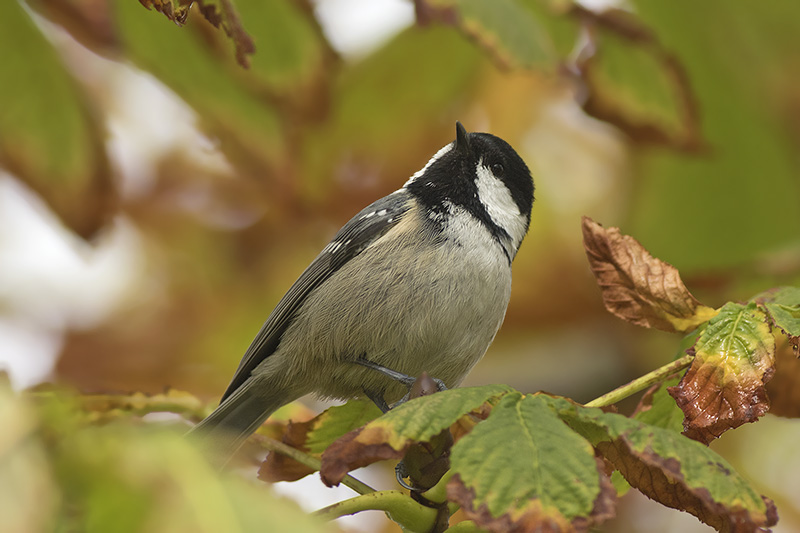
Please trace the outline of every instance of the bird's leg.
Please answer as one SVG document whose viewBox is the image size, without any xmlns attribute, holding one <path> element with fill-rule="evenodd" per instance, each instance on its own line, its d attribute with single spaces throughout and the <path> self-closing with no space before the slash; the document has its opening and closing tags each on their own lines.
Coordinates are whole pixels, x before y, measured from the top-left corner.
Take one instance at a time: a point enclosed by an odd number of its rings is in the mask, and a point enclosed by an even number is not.
<svg viewBox="0 0 800 533">
<path fill-rule="evenodd" d="M 382 392 L 378 392 L 373 390 L 363 389 L 366 396 L 385 414 L 391 409 L 384 399 Z M 403 461 L 400 460 L 395 468 L 396 479 L 400 485 L 409 490 L 416 490 L 412 486 L 407 483 L 404 478 L 408 476 L 407 469 Z"/>
<path fill-rule="evenodd" d="M 408 400 L 411 389 L 417 378 L 394 370 L 368 360 L 363 354 L 354 361 L 355 363 L 377 371 L 394 380 L 404 385 L 409 389 L 409 393 L 398 402 L 398 405 Z M 438 391 L 448 390 L 443 381 L 437 378 L 431 378 L 436 384 Z M 368 391 L 364 392 L 374 403 L 375 400 Z M 382 405 L 376 404 L 380 408 Z M 381 399 L 385 405 L 382 396 Z"/>
<path fill-rule="evenodd" d="M 424 391 L 426 381 L 408 375 L 383 366 L 367 359 L 365 355 L 362 355 L 354 361 L 360 365 L 377 371 L 394 380 L 404 385 L 408 388 L 408 393 L 399 401 L 394 406 L 399 405 L 408 401 L 413 392 L 415 397 L 430 394 L 434 392 L 446 390 L 447 388 L 442 380 L 435 378 L 431 378 L 437 389 Z M 409 473 L 404 460 L 398 462 L 395 468 L 396 479 L 401 486 L 413 492 L 421 492 L 423 489 L 408 484 L 405 480 Z M 366 396 L 385 414 L 391 409 L 386 402 L 383 396 L 383 391 L 378 392 L 373 390 L 363 389 Z M 419 381 L 422 385 L 417 387 L 417 390 L 412 391 L 412 387 Z M 430 382 L 427 382 L 427 386 L 430 387 Z"/>
<path fill-rule="evenodd" d="M 391 409 L 384 399 L 382 391 L 378 391 L 363 389 L 364 394 L 385 414 Z"/>
</svg>

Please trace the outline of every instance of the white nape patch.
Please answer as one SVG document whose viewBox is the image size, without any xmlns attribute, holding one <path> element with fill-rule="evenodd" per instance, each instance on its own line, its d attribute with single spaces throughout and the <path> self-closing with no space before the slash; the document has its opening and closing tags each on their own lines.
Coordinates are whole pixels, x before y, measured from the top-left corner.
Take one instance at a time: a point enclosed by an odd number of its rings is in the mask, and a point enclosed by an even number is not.
<svg viewBox="0 0 800 533">
<path fill-rule="evenodd" d="M 494 176 L 490 169 L 484 166 L 482 159 L 477 166 L 477 178 L 476 183 L 479 199 L 486 209 L 493 222 L 505 230 L 511 238 L 515 249 L 518 248 L 527 230 L 526 217 L 522 215 L 508 188 L 503 181 Z"/>
<path fill-rule="evenodd" d="M 442 148 L 435 154 L 431 158 L 423 168 L 410 177 L 404 185 L 406 187 L 424 174 L 430 166 L 447 153 L 454 147 L 455 142 L 450 143 Z"/>
</svg>

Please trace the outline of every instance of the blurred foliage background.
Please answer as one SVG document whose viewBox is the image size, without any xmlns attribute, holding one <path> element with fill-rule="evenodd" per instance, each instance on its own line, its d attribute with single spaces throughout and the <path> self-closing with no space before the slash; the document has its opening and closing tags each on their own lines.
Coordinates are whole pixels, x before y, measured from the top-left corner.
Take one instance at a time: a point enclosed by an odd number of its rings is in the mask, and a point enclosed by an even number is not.
<svg viewBox="0 0 800 533">
<path fill-rule="evenodd" d="M 223 391 L 244 350 L 278 299 L 341 225 L 366 204 L 397 188 L 453 137 L 456 119 L 472 131 L 489 131 L 509 141 L 530 164 L 537 188 L 531 231 L 515 262 L 512 300 L 502 332 L 465 384 L 506 383 L 526 392 L 545 390 L 584 402 L 672 359 L 679 339 L 619 322 L 604 311 L 581 245 L 580 218 L 584 214 L 636 237 L 656 256 L 678 267 L 688 287 L 703 303 L 715 307 L 777 285 L 800 282 L 800 3 L 784 0 L 757 5 L 743 1 L 604 2 L 587 4 L 565 0 L 431 0 L 370 2 L 290 0 L 201 1 L 192 6 L 182 28 L 133 0 L 10 0 L 0 4 L 0 221 L 0 353 L 18 387 L 44 380 L 69 384 L 83 391 L 160 391 L 172 386 L 213 400 Z M 800 529 L 796 477 L 800 456 L 788 452 L 800 431 L 791 421 L 771 417 L 728 434 L 713 445 L 778 504 L 783 532 Z M 631 496 L 607 531 L 707 529 Z M 201 10 L 216 9 L 230 35 L 208 23 Z M 372 35 L 366 44 L 353 44 L 356 35 Z"/>
</svg>

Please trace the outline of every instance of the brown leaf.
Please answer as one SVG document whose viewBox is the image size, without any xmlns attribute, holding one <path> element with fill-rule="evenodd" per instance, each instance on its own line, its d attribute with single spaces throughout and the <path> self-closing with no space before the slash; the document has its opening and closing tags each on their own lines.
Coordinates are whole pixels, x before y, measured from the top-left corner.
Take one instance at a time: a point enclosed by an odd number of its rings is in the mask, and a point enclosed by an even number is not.
<svg viewBox="0 0 800 533">
<path fill-rule="evenodd" d="M 715 315 L 716 311 L 699 303 L 684 285 L 676 268 L 650 255 L 644 247 L 632 237 L 621 234 L 618 228 L 605 229 L 588 217 L 583 217 L 582 222 L 584 245 L 592 270 L 601 289 L 604 305 L 608 311 L 625 320 L 644 327 L 653 327 L 670 332 L 689 332 Z"/>
<path fill-rule="evenodd" d="M 767 508 L 766 516 L 754 516 L 745 509 L 731 509 L 713 499 L 706 488 L 689 486 L 682 475 L 679 461 L 675 458 L 661 456 L 648 448 L 641 452 L 624 434 L 612 441 L 599 442 L 596 446 L 597 450 L 616 467 L 630 484 L 649 497 L 669 507 L 687 511 L 703 522 L 720 531 L 728 533 L 748 533 L 756 531 L 763 531 L 763 526 L 771 526 L 778 522 L 777 510 L 773 502 L 768 498 L 761 496 Z M 720 469 L 725 469 L 723 465 L 718 465 Z"/>
<path fill-rule="evenodd" d="M 459 419 L 459 420 L 450 427 L 450 432 L 453 437 L 454 443 L 459 441 L 464 436 L 471 432 L 478 423 L 486 419 L 491 412 L 492 406 L 487 403 L 482 406 L 468 415 Z"/>
<path fill-rule="evenodd" d="M 296 481 L 314 472 L 314 470 L 281 453 L 272 453 L 268 454 L 258 470 L 258 478 L 264 481 L 272 482 L 285 481 Z M 296 423 L 290 421 L 281 438 L 281 442 L 306 453 L 310 450 L 305 446 L 310 430 L 317 420 L 313 419 L 308 421 Z"/>
<path fill-rule="evenodd" d="M 139 0 L 142 5 L 148 9 L 154 8 L 159 12 L 166 16 L 170 20 L 180 26 L 184 25 L 187 19 L 190 8 L 194 0 Z"/>
<path fill-rule="evenodd" d="M 539 505 L 532 509 L 528 509 L 523 515 L 511 517 L 508 513 L 498 517 L 493 516 L 485 503 L 476 508 L 471 507 L 476 497 L 473 489 L 467 487 L 456 473 L 447 484 L 447 499 L 460 505 L 465 515 L 479 526 L 493 533 L 521 533 L 525 532 L 558 533 L 575 531 L 571 524 L 559 512 L 549 513 Z"/>
<path fill-rule="evenodd" d="M 753 422 L 767 412 L 769 404 L 765 386 L 774 373 L 775 340 L 770 331 L 764 312 L 753 304 L 745 305 L 729 303 L 720 309 L 719 314 L 710 321 L 694 347 L 695 360 L 678 385 L 667 389 L 684 413 L 684 435 L 707 444 L 728 430 L 749 422 Z"/>
<path fill-rule="evenodd" d="M 230 1 L 231 0 L 218 0 L 219 6 L 212 0 L 197 0 L 198 6 L 200 10 L 208 21 L 217 28 L 222 27 L 228 37 L 232 39 L 235 46 L 237 62 L 244 68 L 249 68 L 249 60 L 247 56 L 255 53 L 255 45 L 253 40 L 249 34 L 245 31 L 238 14 Z"/>
<path fill-rule="evenodd" d="M 381 460 L 392 459 L 401 459 L 412 442 L 408 442 L 398 450 L 394 449 L 388 442 L 391 437 L 390 431 L 381 426 L 371 426 L 367 428 L 360 428 L 350 432 L 333 443 L 322 455 L 322 463 L 320 471 L 320 476 L 323 482 L 330 487 L 338 485 L 348 472 Z"/>
</svg>

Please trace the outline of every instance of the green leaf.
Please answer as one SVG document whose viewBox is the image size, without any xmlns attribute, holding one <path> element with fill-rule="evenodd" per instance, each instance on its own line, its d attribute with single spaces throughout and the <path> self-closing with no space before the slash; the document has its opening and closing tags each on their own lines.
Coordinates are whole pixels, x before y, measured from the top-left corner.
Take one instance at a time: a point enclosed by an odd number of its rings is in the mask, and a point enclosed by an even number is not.
<svg viewBox="0 0 800 533">
<path fill-rule="evenodd" d="M 249 68 L 249 61 L 248 54 L 253 54 L 255 49 L 252 39 L 244 29 L 234 6 L 233 0 L 139 0 L 142 5 L 149 9 L 153 7 L 164 15 L 170 20 L 181 26 L 186 23 L 191 6 L 196 3 L 197 8 L 207 21 L 217 28 L 222 29 L 235 46 L 237 62 L 244 68 Z"/>
<path fill-rule="evenodd" d="M 681 433 L 683 429 L 684 414 L 669 393 L 667 388 L 677 385 L 681 378 L 676 377 L 656 385 L 645 393 L 637 408 L 633 418 L 643 423 Z"/>
<path fill-rule="evenodd" d="M 80 89 L 61 63 L 54 49 L 37 28 L 17 0 L 0 2 L 0 48 L 6 52 L 0 65 L 0 164 L 23 181 L 43 198 L 64 223 L 81 236 L 90 237 L 103 225 L 117 206 L 111 186 L 110 171 L 104 148 L 102 129 Z"/>
<path fill-rule="evenodd" d="M 589 89 L 589 95 L 583 106 L 589 114 L 613 124 L 629 134 L 634 142 L 666 145 L 683 150 L 698 150 L 702 145 L 699 118 L 688 81 L 680 66 L 658 44 L 652 33 L 631 15 L 621 10 L 610 10 L 596 16 L 598 21 L 593 31 L 595 54 L 579 64 Z"/>
<path fill-rule="evenodd" d="M 393 409 L 367 426 L 365 430 L 387 430 L 390 437 L 387 442 L 396 449 L 402 449 L 409 442 L 425 442 L 437 435 L 443 430 L 448 428 L 463 416 L 477 409 L 487 402 L 512 392 L 512 388 L 506 385 L 488 385 L 484 386 L 453 389 L 409 401 Z"/>
<path fill-rule="evenodd" d="M 569 13 L 573 6 L 571 2 L 563 2 L 559 0 L 521 0 L 520 4 L 533 13 L 534 18 L 539 24 L 547 37 L 553 44 L 559 60 L 563 61 L 568 59 L 570 55 L 574 53 L 575 47 L 579 40 L 580 21 L 575 17 L 570 17 Z"/>
<path fill-rule="evenodd" d="M 237 0 L 236 4 L 249 32 L 255 41 L 256 51 L 250 58 L 250 71 L 241 73 L 250 82 L 256 81 L 262 84 L 265 89 L 275 93 L 290 95 L 302 87 L 313 83 L 322 66 L 323 56 L 320 38 L 312 25 L 313 18 L 296 3 L 289 0 Z"/>
<path fill-rule="evenodd" d="M 655 254 L 668 259 L 683 272 L 739 267 L 761 253 L 795 243 L 800 221 L 800 210 L 776 203 L 776 198 L 800 199 L 800 160 L 797 156 L 797 141 L 787 128 L 787 111 L 794 107 L 797 37 L 800 32 L 800 2 L 769 2 L 756 9 L 745 2 L 675 0 L 668 2 L 634 0 L 632 9 L 655 34 L 661 46 L 675 58 L 686 74 L 701 119 L 702 137 L 709 146 L 708 152 L 693 157 L 666 150 L 641 151 L 635 157 L 638 193 L 632 204 L 631 229 Z"/>
<path fill-rule="evenodd" d="M 196 25 L 192 23 L 183 28 L 163 23 L 141 7 L 129 1 L 117 1 L 116 16 L 119 36 L 127 54 L 136 65 L 150 72 L 184 99 L 197 112 L 205 126 L 220 138 L 221 146 L 234 163 L 245 164 L 246 169 L 256 165 L 258 171 L 277 167 L 286 155 L 281 127 L 277 114 L 268 102 L 252 94 L 233 76 L 224 62 L 204 42 Z"/>
<path fill-rule="evenodd" d="M 395 408 L 362 428 L 347 434 L 328 447 L 322 455 L 321 477 L 327 485 L 335 485 L 351 470 L 385 459 L 400 458 L 413 443 L 428 442 L 464 416 L 479 408 L 484 404 L 513 390 L 506 385 L 489 385 L 487 386 L 453 389 L 411 400 Z"/>
<path fill-rule="evenodd" d="M 783 332 L 788 337 L 789 341 L 792 345 L 796 355 L 799 353 L 800 345 L 800 288 L 794 287 L 783 287 L 771 292 L 764 305 L 769 313 L 771 322 Z"/>
<path fill-rule="evenodd" d="M 624 495 L 631 489 L 631 485 L 626 481 L 622 475 L 618 470 L 614 470 L 611 475 L 610 478 L 612 485 L 613 485 L 618 497 L 620 497 Z"/>
<path fill-rule="evenodd" d="M 465 33 L 489 51 L 501 65 L 511 68 L 535 68 L 551 71 L 555 65 L 556 57 L 553 44 L 537 19 L 535 11 L 527 9 L 517 0 L 495 0 L 488 2 L 481 0 L 426 0 L 423 4 L 444 20 L 451 20 L 454 13 L 457 17 L 456 25 Z"/>
<path fill-rule="evenodd" d="M 766 315 L 754 302 L 746 305 L 729 302 L 711 319 L 695 345 L 695 359 L 680 383 L 668 390 L 685 414 L 684 434 L 707 444 L 727 430 L 755 420 L 767 412 L 769 406 L 765 386 L 774 372 L 775 356 L 775 341 L 768 324 Z"/>
<path fill-rule="evenodd" d="M 25 531 L 112 531 L 121 533 L 147 531 L 246 532 L 259 530 L 316 533 L 333 529 L 298 509 L 297 505 L 234 475 L 221 475 L 183 435 L 183 429 L 165 428 L 160 424 L 128 423 L 123 419 L 99 427 L 85 424 L 80 397 L 60 391 L 35 396 L 36 402 L 27 402 L 0 387 L 0 422 L 5 430 L 0 433 L 0 488 L 4 530 Z M 2 493 L 13 486 L 14 492 Z"/>
<path fill-rule="evenodd" d="M 768 527 L 777 523 L 777 512 L 771 500 L 758 494 L 750 484 L 736 472 L 730 464 L 706 446 L 673 431 L 645 424 L 614 413 L 604 413 L 598 409 L 579 407 L 562 400 L 559 406 L 559 414 L 572 428 L 591 442 L 596 448 L 623 476 L 633 486 L 649 497 L 666 506 L 687 511 L 705 523 L 721 531 L 752 531 L 760 527 Z"/>
<path fill-rule="evenodd" d="M 345 434 L 364 425 L 381 416 L 381 412 L 374 403 L 368 400 L 352 400 L 343 405 L 331 407 L 314 419 L 306 443 L 309 452 L 316 455 L 321 455 L 330 444 Z"/>
<path fill-rule="evenodd" d="M 451 467 L 455 474 L 448 485 L 448 497 L 461 505 L 467 516 L 482 526 L 511 530 L 524 524 L 529 531 L 533 524 L 558 524 L 562 531 L 580 522 L 595 521 L 609 516 L 596 516 L 599 508 L 607 512 L 614 500 L 614 490 L 601 472 L 591 445 L 568 427 L 556 416 L 548 398 L 544 396 L 523 396 L 519 392 L 505 395 L 494 408 L 488 418 L 455 444 L 451 453 Z"/>
</svg>

